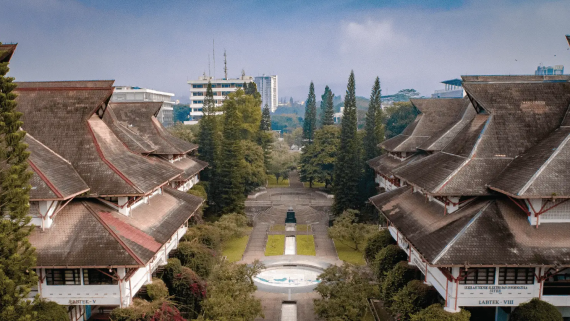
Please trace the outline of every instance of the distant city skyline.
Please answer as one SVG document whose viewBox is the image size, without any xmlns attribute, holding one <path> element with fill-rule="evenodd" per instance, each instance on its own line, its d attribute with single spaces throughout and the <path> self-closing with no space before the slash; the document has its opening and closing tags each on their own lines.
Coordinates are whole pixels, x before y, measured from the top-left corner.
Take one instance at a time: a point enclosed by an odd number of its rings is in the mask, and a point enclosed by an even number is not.
<svg viewBox="0 0 570 321">
<path fill-rule="evenodd" d="M 10 75 L 21 81 L 42 80 L 115 79 L 118 85 L 126 84 L 176 93 L 174 99 L 186 103 L 190 100 L 187 81 L 208 72 L 208 61 L 216 78 L 223 77 L 223 52 L 228 52 L 228 77 L 238 77 L 244 69 L 247 75 L 279 74 L 279 95 L 301 101 L 306 99 L 310 82 L 314 81 L 317 94 L 321 95 L 326 84 L 336 93 L 344 95 L 350 69 L 355 71 L 357 95 L 368 97 L 376 75 L 380 77 L 383 94 L 393 94 L 404 88 L 414 88 L 426 97 L 441 87 L 440 81 L 468 74 L 531 74 L 541 62 L 545 65 L 569 65 L 570 52 L 564 36 L 570 32 L 570 7 L 567 1 L 392 1 L 388 2 L 335 0 L 329 1 L 269 3 L 255 0 L 228 3 L 216 1 L 189 3 L 177 0 L 160 3 L 135 1 L 85 0 L 16 1 L 0 0 L 3 9 L 0 13 L 0 42 L 18 42 L 17 53 L 11 63 Z M 215 38 L 216 59 L 215 75 L 213 68 L 212 42 Z"/>
</svg>

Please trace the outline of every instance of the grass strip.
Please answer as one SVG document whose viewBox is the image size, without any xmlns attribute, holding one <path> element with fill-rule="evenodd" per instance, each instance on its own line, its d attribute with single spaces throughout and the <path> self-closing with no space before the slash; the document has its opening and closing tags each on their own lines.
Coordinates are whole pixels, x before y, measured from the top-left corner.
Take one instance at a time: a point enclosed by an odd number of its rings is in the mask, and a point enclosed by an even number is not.
<svg viewBox="0 0 570 321">
<path fill-rule="evenodd" d="M 315 256 L 316 254 L 314 239 L 313 235 L 296 235 L 296 253 L 299 255 L 310 255 Z"/>
<path fill-rule="evenodd" d="M 265 251 L 265 256 L 271 256 L 282 255 L 284 254 L 285 240 L 285 235 L 268 235 L 268 238 Z"/>
</svg>

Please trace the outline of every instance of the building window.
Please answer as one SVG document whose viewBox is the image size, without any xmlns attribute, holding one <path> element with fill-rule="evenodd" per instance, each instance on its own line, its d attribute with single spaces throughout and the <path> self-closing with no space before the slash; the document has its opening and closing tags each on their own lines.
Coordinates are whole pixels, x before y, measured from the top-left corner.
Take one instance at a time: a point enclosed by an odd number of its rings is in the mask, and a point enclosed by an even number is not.
<svg viewBox="0 0 570 321">
<path fill-rule="evenodd" d="M 494 284 L 495 274 L 495 268 L 471 268 L 467 270 L 464 268 L 460 268 L 460 272 L 459 276 L 463 278 L 458 282 L 461 284 Z"/>
<path fill-rule="evenodd" d="M 46 279 L 47 285 L 81 285 L 81 279 L 79 269 L 46 269 Z"/>
<path fill-rule="evenodd" d="M 534 268 L 499 268 L 499 284 L 534 284 Z"/>
<path fill-rule="evenodd" d="M 193 85 L 193 88 L 203 88 L 203 85 Z"/>
<path fill-rule="evenodd" d="M 543 294 L 546 295 L 570 295 L 570 269 L 564 269 L 555 274 L 551 276 L 546 280 L 544 281 Z"/>
<path fill-rule="evenodd" d="M 230 84 L 222 84 L 222 88 L 230 88 Z"/>
<path fill-rule="evenodd" d="M 112 272 L 105 271 L 98 269 L 83 269 L 83 277 L 85 285 L 99 285 L 118 284 L 117 280 L 109 276 L 117 273 L 115 268 Z"/>
<path fill-rule="evenodd" d="M 193 92 L 193 96 L 204 96 L 204 92 Z"/>
</svg>

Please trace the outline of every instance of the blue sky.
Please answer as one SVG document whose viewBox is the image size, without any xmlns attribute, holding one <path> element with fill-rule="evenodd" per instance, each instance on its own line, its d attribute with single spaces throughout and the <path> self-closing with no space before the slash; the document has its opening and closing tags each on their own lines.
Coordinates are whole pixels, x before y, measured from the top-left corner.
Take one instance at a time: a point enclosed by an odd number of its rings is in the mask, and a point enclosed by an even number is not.
<svg viewBox="0 0 570 321">
<path fill-rule="evenodd" d="M 212 39 L 215 39 L 216 77 L 222 77 L 223 51 L 227 49 L 229 77 L 238 77 L 244 69 L 248 75 L 275 74 L 279 76 L 279 96 L 305 100 L 310 81 L 314 81 L 318 93 L 328 84 L 337 93 L 344 94 L 350 70 L 355 70 L 357 95 L 368 96 L 375 77 L 380 77 L 384 94 L 391 94 L 402 88 L 414 88 L 427 96 L 444 86 L 438 82 L 465 74 L 532 74 L 540 62 L 546 65 L 564 64 L 570 74 L 570 54 L 564 35 L 570 32 L 570 4 L 568 0 L 552 1 L 448 1 L 426 0 L 400 1 L 356 1 L 340 0 L 318 1 L 186 1 L 38 0 L 0 0 L 0 41 L 20 43 L 11 64 L 11 75 L 22 81 L 35 80 L 115 79 L 117 85 L 133 85 L 171 92 L 182 101 L 188 101 L 188 86 L 185 80 L 196 78 L 208 70 L 208 55 L 212 56 Z"/>
</svg>

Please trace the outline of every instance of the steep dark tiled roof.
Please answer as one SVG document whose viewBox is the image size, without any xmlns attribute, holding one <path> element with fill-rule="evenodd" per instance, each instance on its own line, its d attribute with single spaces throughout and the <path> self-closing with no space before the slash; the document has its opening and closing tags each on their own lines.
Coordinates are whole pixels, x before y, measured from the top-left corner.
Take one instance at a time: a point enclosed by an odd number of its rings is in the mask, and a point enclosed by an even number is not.
<svg viewBox="0 0 570 321">
<path fill-rule="evenodd" d="M 570 197 L 570 147 L 568 143 L 570 139 L 570 127 L 562 127 L 555 131 L 545 139 L 514 160 L 501 174 L 498 178 L 490 183 L 490 188 L 517 198 L 545 198 Z"/>
<path fill-rule="evenodd" d="M 30 153 L 29 161 L 33 174 L 31 181 L 32 188 L 30 192 L 30 200 L 64 200 L 90 190 L 87 185 L 69 162 L 44 145 L 28 134 L 25 137 L 25 143 L 28 144 L 28 150 Z"/>
<path fill-rule="evenodd" d="M 425 202 L 425 196 L 419 193 L 413 193 L 411 187 L 404 187 L 372 197 L 370 200 L 405 237 L 430 264 L 442 266 L 459 265 L 517 265 L 522 266 L 551 265 L 570 265 L 570 239 L 567 232 L 570 227 L 570 223 L 542 224 L 538 229 L 528 223 L 527 215 L 512 202 L 505 197 L 493 198 L 480 197 L 468 203 L 457 211 L 451 214 L 444 215 L 443 206 L 433 202 Z"/>
<path fill-rule="evenodd" d="M 130 152 L 110 129 L 98 117 L 95 112 L 106 107 L 112 93 L 111 81 L 73 81 L 71 82 L 50 82 L 18 83 L 17 92 L 18 111 L 23 112 L 24 129 L 49 148 L 69 161 L 89 187 L 88 196 L 142 195 L 149 192 L 177 176 L 180 171 L 167 166 L 156 166 L 143 157 Z"/>
<path fill-rule="evenodd" d="M 196 175 L 208 166 L 208 163 L 195 158 L 187 157 L 180 160 L 173 162 L 172 165 L 184 171 L 183 175 L 179 178 L 184 181 Z"/>
<path fill-rule="evenodd" d="M 8 62 L 10 61 L 17 46 L 17 44 L 1 44 L 0 47 L 0 63 Z"/>
<path fill-rule="evenodd" d="M 413 155 L 414 156 L 409 157 L 404 160 L 400 160 L 393 157 L 387 154 L 384 154 L 373 159 L 368 161 L 367 162 L 371 168 L 372 168 L 376 171 L 386 175 L 391 174 L 395 170 L 401 167 L 405 166 L 421 159 L 428 155 L 420 152 Z"/>
<path fill-rule="evenodd" d="M 109 110 L 113 115 L 106 120 L 107 122 L 112 121 L 116 122 L 116 126 L 124 128 L 140 136 L 139 140 L 143 140 L 149 142 L 153 148 L 152 154 L 167 154 L 174 155 L 187 153 L 197 148 L 197 145 L 186 142 L 175 137 L 170 134 L 155 117 L 162 105 L 162 102 L 130 102 L 126 103 L 113 103 L 109 104 Z M 133 143 L 125 141 L 125 144 L 129 145 Z"/>
<path fill-rule="evenodd" d="M 56 215 L 52 226 L 43 232 L 38 228 L 33 231 L 29 240 L 36 249 L 38 259 L 37 266 L 101 267 L 116 266 L 141 266 L 147 264 L 158 251 L 196 211 L 203 202 L 201 198 L 165 187 L 163 194 L 154 196 L 148 204 L 142 204 L 133 209 L 130 216 L 124 216 L 105 204 L 93 200 L 79 201 L 74 200 Z"/>
</svg>

